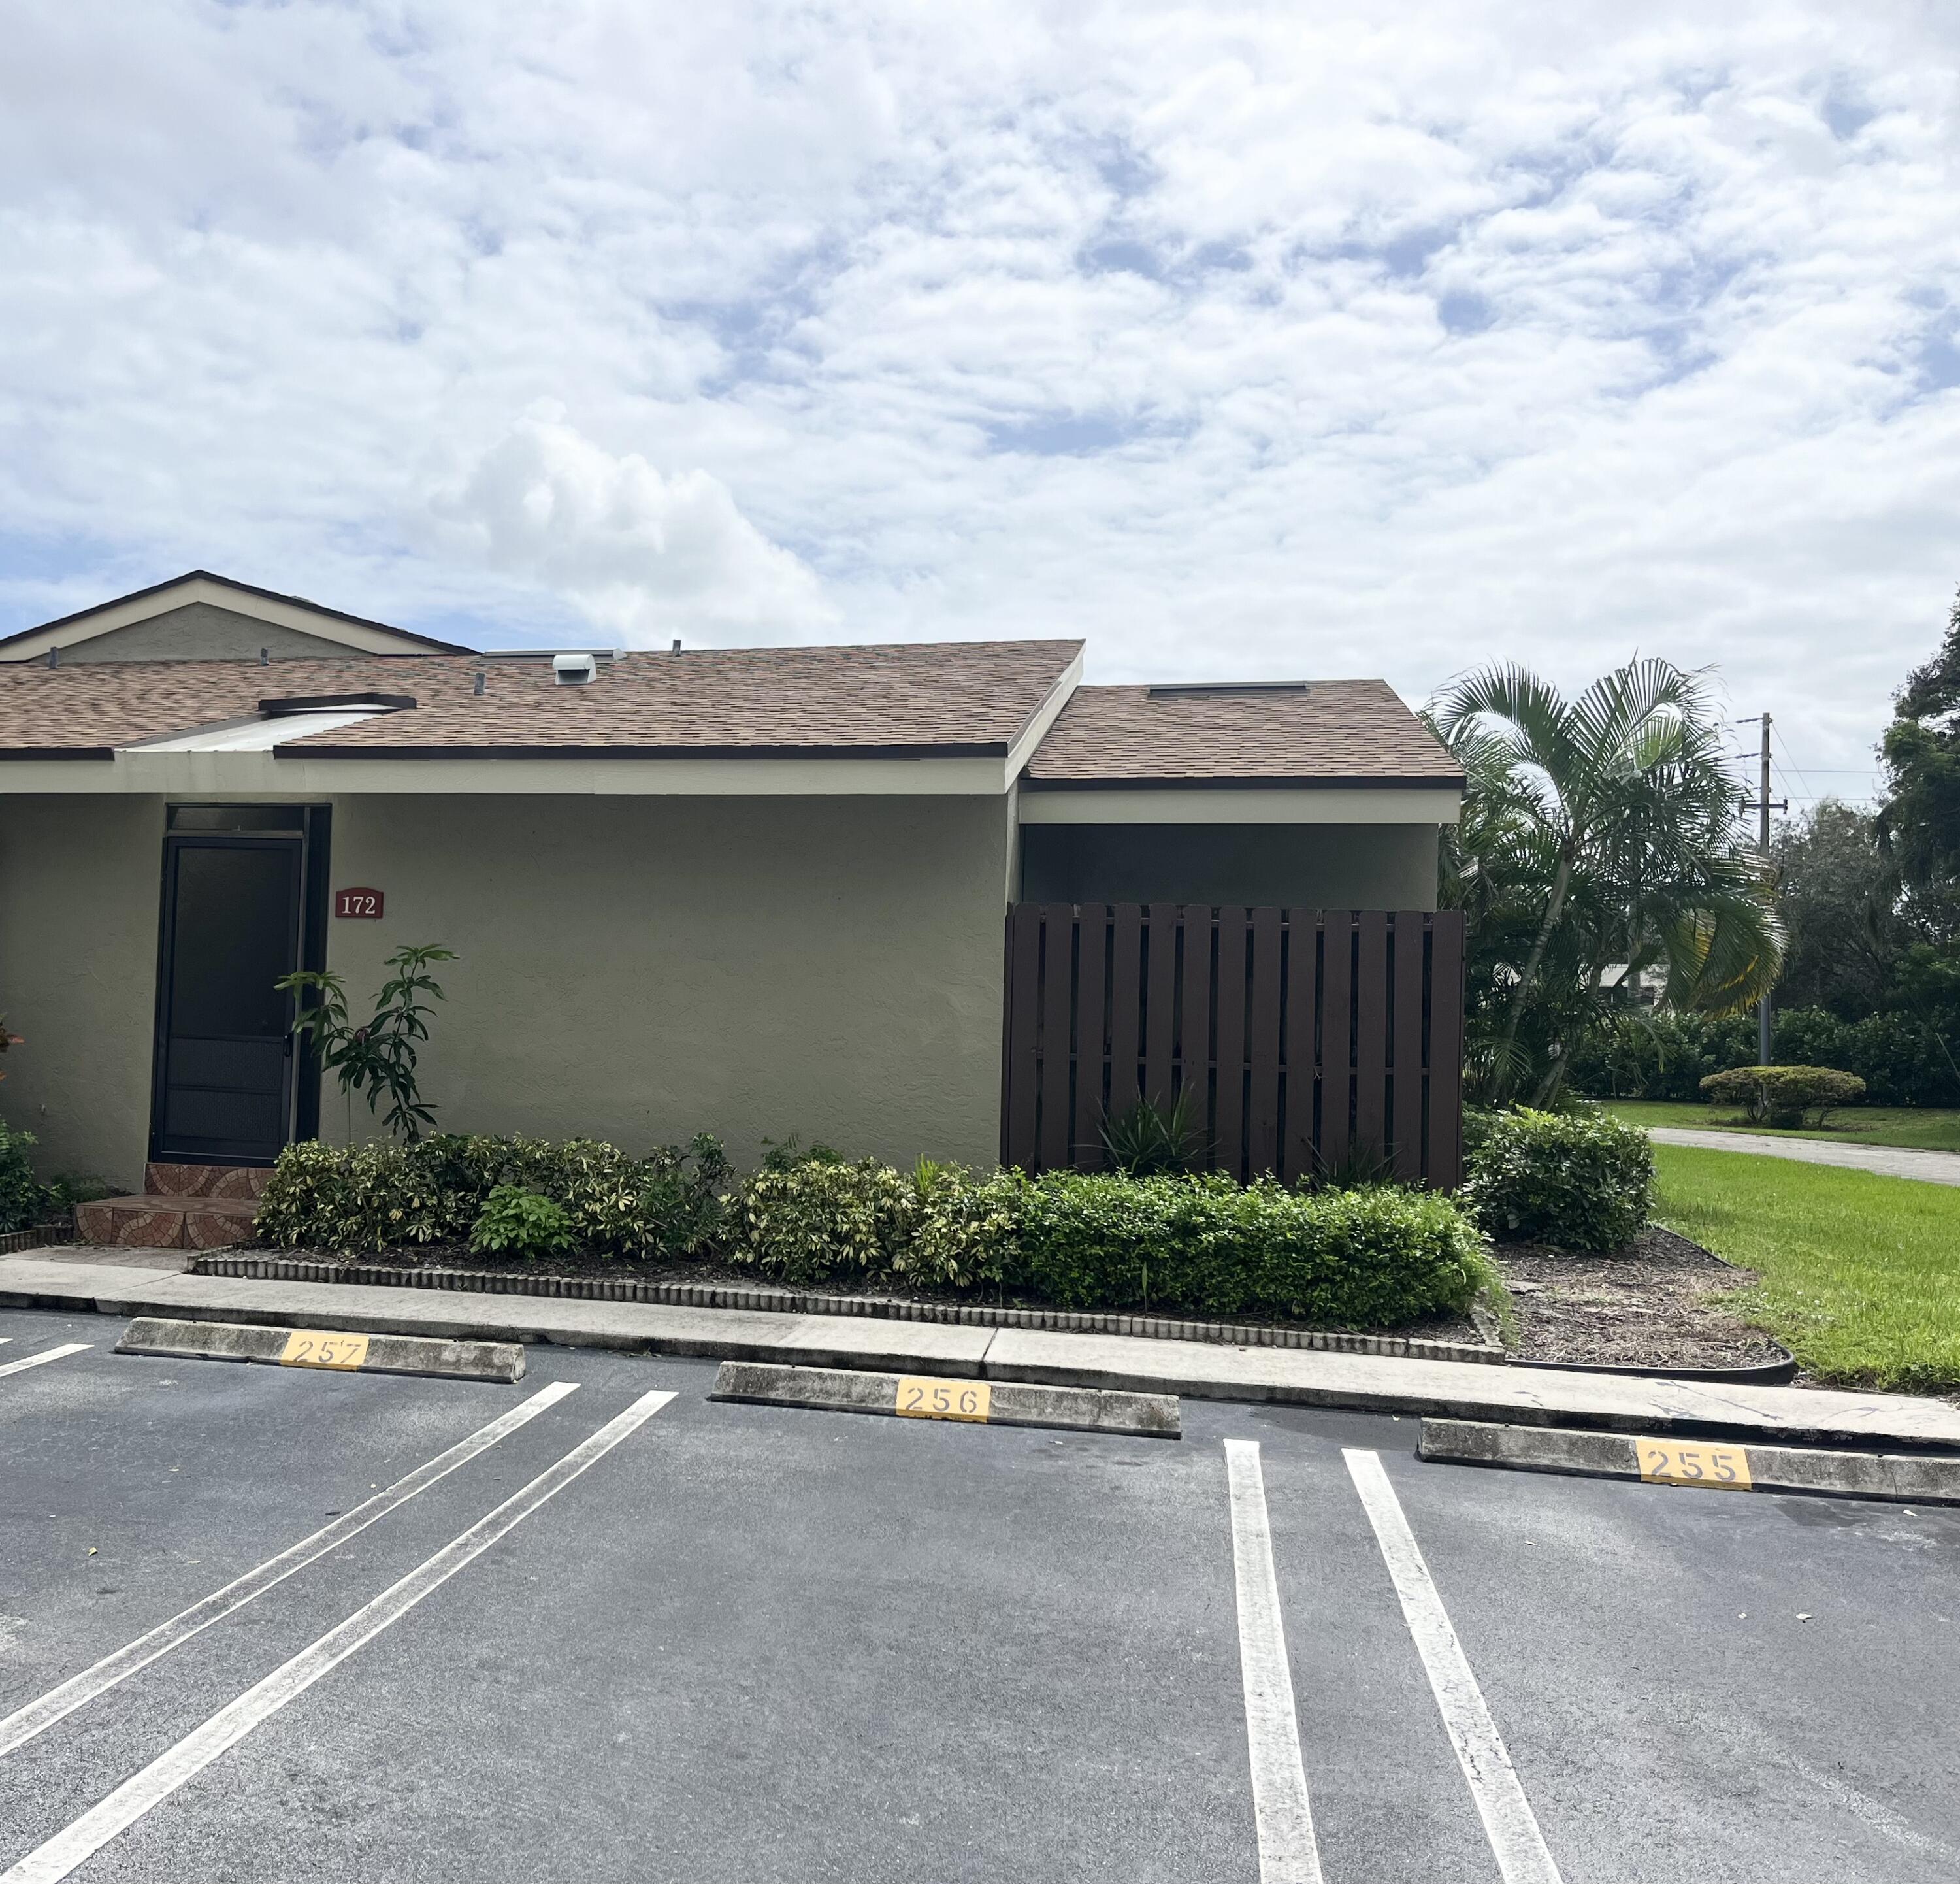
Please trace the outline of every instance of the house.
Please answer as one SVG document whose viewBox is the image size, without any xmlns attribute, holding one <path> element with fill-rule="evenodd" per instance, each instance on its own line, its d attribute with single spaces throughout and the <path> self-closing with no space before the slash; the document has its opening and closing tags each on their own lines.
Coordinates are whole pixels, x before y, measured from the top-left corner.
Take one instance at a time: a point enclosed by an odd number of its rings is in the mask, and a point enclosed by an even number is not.
<svg viewBox="0 0 1960 1884">
<path fill-rule="evenodd" d="M 437 942 L 458 950 L 422 1065 L 444 1128 L 603 1136 L 632 1147 L 712 1130 L 741 1161 L 791 1134 L 908 1163 L 920 1153 L 987 1164 L 1001 1154 L 1010 1115 L 1050 1160 L 1084 1157 L 1103 1115 L 1157 1079 L 1215 1080 L 1211 1124 L 1291 1103 L 1294 1138 L 1311 1128 L 1300 1100 L 1271 1100 L 1305 1054 L 1327 1058 L 1328 1140 L 1409 1135 L 1455 1107 L 1454 1087 L 1418 1090 L 1417 1058 L 1453 1080 L 1454 947 L 1434 909 L 1438 829 L 1456 817 L 1462 778 L 1453 759 L 1381 681 L 1088 687 L 1077 641 L 620 651 L 476 651 L 199 571 L 0 641 L 0 1010 L 27 1043 L 8 1056 L 6 1115 L 40 1136 L 43 1163 L 136 1188 L 145 1161 L 259 1166 L 296 1137 L 346 1135 L 348 1111 L 295 1047 L 278 977 L 300 966 L 334 969 L 364 1004 L 392 947 Z M 1307 987 L 1328 1006 L 1316 1048 Z M 1256 1120 L 1239 1163 L 1264 1155 Z"/>
</svg>

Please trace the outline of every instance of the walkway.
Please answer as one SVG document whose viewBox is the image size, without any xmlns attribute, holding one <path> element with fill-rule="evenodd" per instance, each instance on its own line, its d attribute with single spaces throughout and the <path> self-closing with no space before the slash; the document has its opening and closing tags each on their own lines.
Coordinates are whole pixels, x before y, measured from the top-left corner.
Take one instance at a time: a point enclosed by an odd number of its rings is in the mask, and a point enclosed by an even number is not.
<svg viewBox="0 0 1960 1884">
<path fill-rule="evenodd" d="M 1659 1144 L 1764 1155 L 1951 1185 L 1960 1185 L 1960 1153 L 1708 1130 L 1656 1127 L 1647 1128 L 1650 1138 Z"/>
<path fill-rule="evenodd" d="M 331 1284 L 215 1278 L 62 1261 L 33 1254 L 0 1259 L 0 1305 L 465 1338 L 536 1341 L 566 1346 L 1170 1393 L 1190 1399 L 1240 1400 L 1647 1433 L 1678 1430 L 1737 1433 L 1783 1443 L 1960 1448 L 1960 1408 L 1937 1400 L 1881 1393 L 1723 1384 L 1318 1351 L 1227 1347 L 1179 1341 Z"/>
</svg>

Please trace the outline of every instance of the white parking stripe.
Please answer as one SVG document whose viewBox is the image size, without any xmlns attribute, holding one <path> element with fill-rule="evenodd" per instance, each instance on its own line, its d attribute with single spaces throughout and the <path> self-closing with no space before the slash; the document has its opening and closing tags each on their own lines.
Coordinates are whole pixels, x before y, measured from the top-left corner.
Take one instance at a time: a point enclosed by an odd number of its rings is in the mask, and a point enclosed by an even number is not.
<svg viewBox="0 0 1960 1884">
<path fill-rule="evenodd" d="M 576 1383 L 557 1383 L 549 1386 L 326 1526 L 0 1720 L 0 1758 L 10 1752 L 67 1715 L 330 1551 L 578 1389 Z"/>
<path fill-rule="evenodd" d="M 408 1612 L 635 1431 L 675 1396 L 670 1391 L 648 1392 L 495 1510 L 336 1628 L 255 1685 L 0 1877 L 0 1884 L 56 1884 L 125 1829 Z"/>
<path fill-rule="evenodd" d="M 72 1354 L 90 1350 L 94 1344 L 80 1343 L 67 1343 L 0 1365 L 0 1376 L 14 1374 L 43 1364 L 59 1360 Z"/>
<path fill-rule="evenodd" d="M 1547 1848 L 1538 1825 L 1377 1453 L 1344 1448 L 1344 1456 L 1386 1561 L 1408 1627 L 1506 1884 L 1562 1884 L 1561 1874 Z"/>
<path fill-rule="evenodd" d="M 1223 1442 L 1227 1464 L 1242 1683 L 1262 1884 L 1320 1884 L 1322 1879 L 1300 1743 L 1295 1701 L 1278 1590 L 1258 1445 L 1255 1442 L 1228 1439 Z"/>
</svg>

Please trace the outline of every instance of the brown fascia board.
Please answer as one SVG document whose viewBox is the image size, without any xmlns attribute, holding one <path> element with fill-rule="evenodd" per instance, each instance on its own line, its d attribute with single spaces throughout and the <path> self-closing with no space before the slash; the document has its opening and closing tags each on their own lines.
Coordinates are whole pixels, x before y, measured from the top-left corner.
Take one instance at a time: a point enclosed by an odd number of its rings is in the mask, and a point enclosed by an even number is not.
<svg viewBox="0 0 1960 1884">
<path fill-rule="evenodd" d="M 329 745 L 300 740 L 273 749 L 278 756 L 361 759 L 926 759 L 1005 758 L 1010 749 L 1006 741 L 958 744 L 849 746 L 686 745 L 682 746 Z"/>
<path fill-rule="evenodd" d="M 1024 791 L 1042 791 L 1239 790 L 1338 788 L 1348 790 L 1430 788 L 1462 790 L 1468 782 L 1465 775 L 1447 775 L 1345 776 L 1341 775 L 1195 777 L 1164 776 L 1096 778 L 1045 778 L 1024 776 L 1020 782 Z"/>
<path fill-rule="evenodd" d="M 481 651 L 444 641 L 313 602 L 310 599 L 274 591 L 200 568 L 184 572 L 180 575 L 0 638 L 0 649 L 22 639 L 84 620 L 112 608 L 158 594 L 189 581 L 204 579 L 237 592 L 306 609 L 316 614 L 415 641 L 436 652 L 460 656 L 474 655 Z"/>
</svg>

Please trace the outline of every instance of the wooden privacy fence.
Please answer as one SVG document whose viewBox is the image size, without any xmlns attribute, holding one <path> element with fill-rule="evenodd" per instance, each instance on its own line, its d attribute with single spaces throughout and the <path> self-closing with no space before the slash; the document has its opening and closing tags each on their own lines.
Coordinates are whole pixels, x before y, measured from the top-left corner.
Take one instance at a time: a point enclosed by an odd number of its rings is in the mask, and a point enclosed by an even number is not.
<svg viewBox="0 0 1960 1884">
<path fill-rule="evenodd" d="M 1244 1179 L 1271 1171 L 1290 1181 L 1309 1173 L 1386 1159 L 1397 1177 L 1451 1188 L 1460 1179 L 1464 928 L 1461 912 L 1306 911 L 1227 905 L 1018 904 L 1008 912 L 1002 1161 L 1027 1170 L 1103 1167 L 1102 1127 L 1144 1096 L 1163 1106 L 1186 1092 L 1192 1122 L 1214 1166 Z"/>
</svg>

